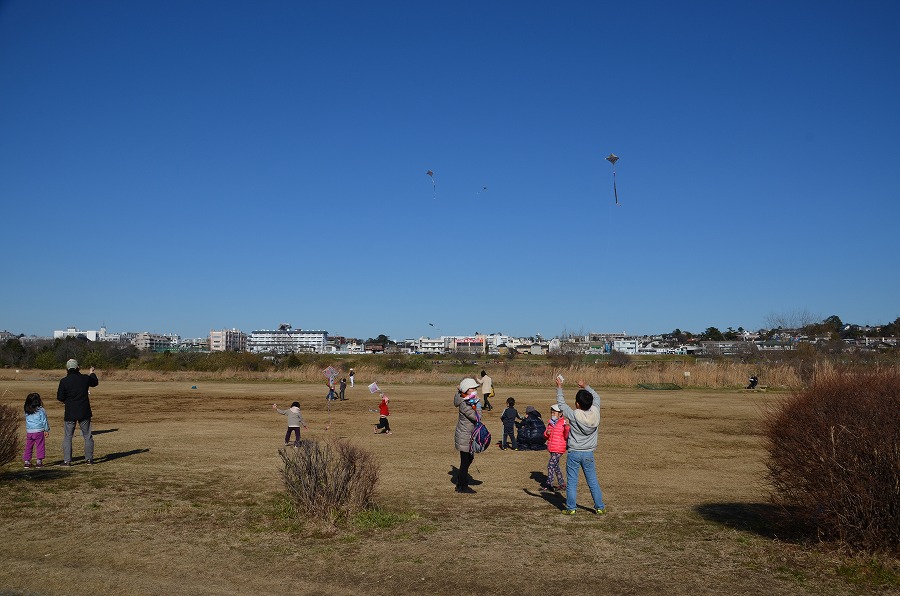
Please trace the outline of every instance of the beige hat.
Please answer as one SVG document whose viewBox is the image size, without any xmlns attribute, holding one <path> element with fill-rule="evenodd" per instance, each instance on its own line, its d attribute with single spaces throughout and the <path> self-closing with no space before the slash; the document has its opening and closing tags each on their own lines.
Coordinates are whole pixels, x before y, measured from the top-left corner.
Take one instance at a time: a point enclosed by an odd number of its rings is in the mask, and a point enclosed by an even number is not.
<svg viewBox="0 0 900 596">
<path fill-rule="evenodd" d="M 460 383 L 458 388 L 461 393 L 465 393 L 471 389 L 478 387 L 478 383 L 474 379 L 470 378 L 464 378 Z"/>
<path fill-rule="evenodd" d="M 561 412 L 561 409 L 559 405 L 557 404 L 552 404 L 550 407 L 551 411 L 560 412 Z"/>
<path fill-rule="evenodd" d="M 80 368 L 76 359 L 69 359 L 66 364 L 66 366 L 67 370 L 76 369 Z"/>
</svg>

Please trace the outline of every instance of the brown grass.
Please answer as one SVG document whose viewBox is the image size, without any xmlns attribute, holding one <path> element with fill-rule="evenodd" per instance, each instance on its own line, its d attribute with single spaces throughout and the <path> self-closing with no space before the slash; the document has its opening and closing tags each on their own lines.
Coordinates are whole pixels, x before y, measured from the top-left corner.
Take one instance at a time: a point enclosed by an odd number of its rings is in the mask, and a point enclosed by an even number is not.
<svg viewBox="0 0 900 596">
<path fill-rule="evenodd" d="M 513 361 L 500 360 L 461 367 L 444 360 L 429 370 L 382 370 L 377 365 L 356 365 L 357 379 L 368 379 L 364 385 L 374 380 L 399 385 L 453 385 L 465 376 L 475 376 L 485 367 L 498 386 L 545 387 L 558 372 L 571 381 L 582 378 L 597 388 L 634 388 L 641 384 L 673 383 L 688 389 L 735 389 L 745 387 L 751 374 L 759 376 L 761 383 L 774 390 L 786 390 L 801 387 L 804 383 L 794 366 L 782 363 L 748 364 L 724 360 L 696 361 L 692 359 L 661 361 L 636 361 L 625 367 L 611 367 L 604 363 L 584 364 L 561 368 L 553 367 L 546 358 L 520 358 Z M 281 371 L 251 371 L 235 369 L 217 372 L 122 370 L 100 371 L 108 381 L 176 382 L 243 381 L 325 384 L 321 365 L 305 365 Z M 51 380 L 59 377 L 61 371 L 26 370 L 16 373 L 11 369 L 0 369 L 0 382 L 12 380 Z M 832 372 L 834 367 L 826 362 L 813 366 L 813 375 Z"/>
<path fill-rule="evenodd" d="M 582 508 L 573 518 L 560 515 L 560 498 L 537 492 L 548 461 L 546 452 L 501 452 L 494 447 L 474 459 L 475 496 L 454 494 L 451 475 L 458 459 L 453 447 L 452 383 L 444 386 L 381 384 L 391 397 L 391 435 L 373 435 L 377 399 L 368 393 L 362 372 L 347 402 L 333 403 L 329 419 L 322 386 L 281 382 L 196 381 L 173 375 L 164 381 L 130 382 L 104 376 L 92 394 L 97 466 L 81 464 L 82 439 L 75 437 L 76 466 L 24 471 L 19 462 L 0 468 L 0 517 L 2 524 L 0 591 L 52 594 L 114 593 L 119 594 L 553 594 L 574 593 L 747 594 L 847 594 L 898 591 L 898 562 L 851 559 L 814 544 L 779 519 L 767 501 L 763 447 L 757 419 L 773 396 L 732 391 L 677 392 L 603 391 L 599 476 L 611 512 L 600 518 Z M 313 438 L 343 437 L 374 452 L 380 464 L 377 509 L 335 529 L 298 520 L 278 474 L 285 419 L 272 412 L 271 403 L 286 404 L 300 400 Z M 62 407 L 53 398 L 57 377 L 47 380 L 13 381 L 0 403 L 19 407 L 29 391 L 44 394 L 51 427 L 48 462 L 60 459 Z M 511 388 L 500 384 L 497 404 L 512 394 L 522 408 L 532 404 L 546 415 L 555 391 L 547 386 Z M 488 427 L 499 435 L 498 409 L 486 415 Z M 582 478 L 579 503 L 591 504 Z"/>
</svg>

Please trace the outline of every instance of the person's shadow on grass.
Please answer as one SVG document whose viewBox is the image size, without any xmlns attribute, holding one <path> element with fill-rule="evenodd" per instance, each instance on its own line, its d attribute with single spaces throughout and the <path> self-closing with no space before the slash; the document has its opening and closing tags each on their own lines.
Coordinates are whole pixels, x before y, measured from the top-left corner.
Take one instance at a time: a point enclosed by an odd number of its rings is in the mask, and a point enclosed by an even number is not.
<svg viewBox="0 0 900 596">
<path fill-rule="evenodd" d="M 109 433 L 116 432 L 120 429 L 117 428 L 111 428 L 113 429 L 93 430 L 92 431 L 91 435 L 96 435 L 105 434 Z"/>
<path fill-rule="evenodd" d="M 130 456 L 149 452 L 150 448 L 145 448 L 143 449 L 135 449 L 127 451 L 111 453 L 94 458 L 94 465 L 99 464 L 106 463 Z M 72 459 L 72 465 L 84 463 L 84 456 Z M 59 460 L 56 465 L 61 465 L 63 460 Z"/>
<path fill-rule="evenodd" d="M 565 509 L 565 494 L 554 491 L 537 491 L 527 488 L 523 488 L 523 491 L 530 496 L 543 498 L 548 504 L 552 505 L 560 511 Z M 537 483 L 539 487 L 545 486 L 548 478 L 545 473 L 538 471 L 533 471 L 530 475 L 530 479 Z"/>
<path fill-rule="evenodd" d="M 452 484 L 457 485 L 458 483 L 459 469 L 455 465 L 451 465 L 451 468 L 448 474 L 450 477 Z M 470 473 L 469 476 L 469 485 L 474 486 L 481 485 L 483 481 L 473 479 Z"/>
</svg>

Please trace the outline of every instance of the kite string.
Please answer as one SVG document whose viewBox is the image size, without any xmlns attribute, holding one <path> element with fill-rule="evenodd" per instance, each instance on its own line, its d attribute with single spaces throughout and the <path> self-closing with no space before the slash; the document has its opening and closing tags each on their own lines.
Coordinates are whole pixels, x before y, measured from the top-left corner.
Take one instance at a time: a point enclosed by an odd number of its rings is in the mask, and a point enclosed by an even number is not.
<svg viewBox="0 0 900 596">
<path fill-rule="evenodd" d="M 615 205 L 619 205 L 617 194 L 616 179 L 616 175 L 615 166 L 614 168 L 614 189 Z"/>
</svg>

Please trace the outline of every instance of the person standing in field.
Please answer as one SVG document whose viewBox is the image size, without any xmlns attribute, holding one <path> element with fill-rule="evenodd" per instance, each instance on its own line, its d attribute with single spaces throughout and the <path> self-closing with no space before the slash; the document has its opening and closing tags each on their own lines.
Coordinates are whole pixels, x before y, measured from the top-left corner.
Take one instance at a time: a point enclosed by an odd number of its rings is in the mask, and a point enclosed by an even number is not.
<svg viewBox="0 0 900 596">
<path fill-rule="evenodd" d="M 561 407 L 554 403 L 551 407 L 551 416 L 546 428 L 544 435 L 547 439 L 547 447 L 550 454 L 548 465 L 546 485 L 541 487 L 542 491 L 554 491 L 553 482 L 555 476 L 558 480 L 558 490 L 566 490 L 566 484 L 559 466 L 560 459 L 567 449 L 567 442 L 570 432 L 570 428 L 568 423 L 561 413 Z"/>
<path fill-rule="evenodd" d="M 350 368 L 348 377 L 349 375 L 350 387 L 354 387 L 354 380 L 355 372 L 353 368 Z"/>
<path fill-rule="evenodd" d="M 346 378 L 342 378 L 340 382 L 339 389 L 339 397 L 341 401 L 345 401 L 345 391 L 347 387 L 347 380 Z"/>
<path fill-rule="evenodd" d="M 64 404 L 64 434 L 62 447 L 63 451 L 63 466 L 71 466 L 72 452 L 72 441 L 76 423 L 78 423 L 84 440 L 85 464 L 93 465 L 94 444 L 91 425 L 92 413 L 89 396 L 89 388 L 98 386 L 99 382 L 93 365 L 87 375 L 80 373 L 78 362 L 74 358 L 66 362 L 67 374 L 59 383 L 57 395 L 57 399 Z"/>
<path fill-rule="evenodd" d="M 490 411 L 494 408 L 490 403 L 489 398 L 494 396 L 493 386 L 491 377 L 487 375 L 486 371 L 482 369 L 480 378 L 476 379 L 479 385 L 481 385 L 484 405 L 484 409 Z"/>
<path fill-rule="evenodd" d="M 583 471 L 594 502 L 594 512 L 599 515 L 606 514 L 606 508 L 597 478 L 594 454 L 598 441 L 600 418 L 600 397 L 590 386 L 586 386 L 583 380 L 578 381 L 579 390 L 576 394 L 576 410 L 566 404 L 562 387 L 563 381 L 557 376 L 557 403 L 563 415 L 570 424 L 570 432 L 567 442 L 566 483 L 566 509 L 562 512 L 568 515 L 574 515 L 576 511 L 577 488 L 579 472 Z"/>
<path fill-rule="evenodd" d="M 519 415 L 515 407 L 515 399 L 511 397 L 507 399 L 507 406 L 502 413 L 500 419 L 503 425 L 503 429 L 502 440 L 500 444 L 500 449 L 504 451 L 507 447 L 507 437 L 511 440 L 511 449 L 518 451 L 518 445 L 516 437 L 515 427 L 516 421 L 523 420 Z"/>
<path fill-rule="evenodd" d="M 336 399 L 334 377 L 329 377 L 326 384 L 328 388 L 328 393 L 326 397 L 326 401 L 332 401 Z"/>
<path fill-rule="evenodd" d="M 285 446 L 291 445 L 290 440 L 291 435 L 294 434 L 295 436 L 294 446 L 300 446 L 300 426 L 302 425 L 304 429 L 309 430 L 302 416 L 299 402 L 294 401 L 289 409 L 283 410 L 277 408 L 277 404 L 273 404 L 272 407 L 278 414 L 287 416 L 287 431 L 284 440 Z"/>
<path fill-rule="evenodd" d="M 469 468 L 474 459 L 474 455 L 471 450 L 472 436 L 480 416 L 481 407 L 477 393 L 478 383 L 473 379 L 467 378 L 462 380 L 458 387 L 454 400 L 454 404 L 458 409 L 458 419 L 455 431 L 455 446 L 460 454 L 460 463 L 457 476 L 456 493 L 475 493 L 476 491 L 469 487 Z"/>
<path fill-rule="evenodd" d="M 379 407 L 380 418 L 378 424 L 374 426 L 374 433 L 379 433 L 379 428 L 382 429 L 382 434 L 392 434 L 388 418 L 390 414 L 388 406 L 389 399 L 385 393 L 381 393 L 381 401 Z"/>
<path fill-rule="evenodd" d="M 26 398 L 24 405 L 26 432 L 26 441 L 23 456 L 24 467 L 28 469 L 31 465 L 32 452 L 36 457 L 35 467 L 42 467 L 45 456 L 45 439 L 49 436 L 50 428 L 40 395 L 36 393 L 31 393 Z"/>
</svg>

